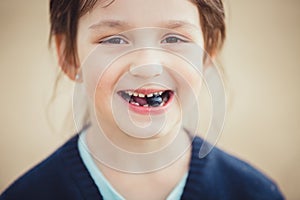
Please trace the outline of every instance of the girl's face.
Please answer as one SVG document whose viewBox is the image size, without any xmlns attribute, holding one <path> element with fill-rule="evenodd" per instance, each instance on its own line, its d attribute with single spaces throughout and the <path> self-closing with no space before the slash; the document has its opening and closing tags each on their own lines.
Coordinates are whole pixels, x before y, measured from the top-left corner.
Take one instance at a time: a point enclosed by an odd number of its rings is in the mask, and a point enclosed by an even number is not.
<svg viewBox="0 0 300 200">
<path fill-rule="evenodd" d="M 82 79 L 90 101 L 90 114 L 94 114 L 101 128 L 109 138 L 124 137 L 134 139 L 138 138 L 149 139 L 158 138 L 170 133 L 179 131 L 184 113 L 188 113 L 188 108 L 195 105 L 196 94 L 199 89 L 201 80 L 199 73 L 199 68 L 193 66 L 185 57 L 195 58 L 195 44 L 203 47 L 203 40 L 198 9 L 196 5 L 187 0 L 131 0 L 127 1 L 117 0 L 105 8 L 100 0 L 92 10 L 80 18 L 77 37 L 78 55 L 81 66 Z M 202 56 L 200 51 L 196 56 L 198 64 L 202 62 Z"/>
</svg>

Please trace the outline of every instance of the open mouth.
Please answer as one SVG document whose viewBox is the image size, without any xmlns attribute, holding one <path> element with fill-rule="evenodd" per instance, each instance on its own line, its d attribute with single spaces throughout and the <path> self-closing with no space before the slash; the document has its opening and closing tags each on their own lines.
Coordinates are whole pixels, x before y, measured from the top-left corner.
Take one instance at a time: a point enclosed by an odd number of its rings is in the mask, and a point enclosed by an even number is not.
<svg viewBox="0 0 300 200">
<path fill-rule="evenodd" d="M 138 89 L 140 90 L 123 90 L 118 92 L 118 93 L 125 101 L 134 106 L 145 108 L 152 108 L 163 107 L 167 105 L 171 101 L 173 96 L 174 96 L 174 92 L 171 90 L 142 90 Z"/>
</svg>

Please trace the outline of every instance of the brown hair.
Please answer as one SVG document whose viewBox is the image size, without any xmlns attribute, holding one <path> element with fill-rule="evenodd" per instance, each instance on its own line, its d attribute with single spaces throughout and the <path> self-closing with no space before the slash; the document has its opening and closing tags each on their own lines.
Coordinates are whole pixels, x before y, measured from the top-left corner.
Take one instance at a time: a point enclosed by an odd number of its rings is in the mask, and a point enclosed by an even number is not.
<svg viewBox="0 0 300 200">
<path fill-rule="evenodd" d="M 50 20 L 51 24 L 50 35 L 50 42 L 53 35 L 60 34 L 65 37 L 65 48 L 63 53 L 66 60 L 74 64 L 74 66 L 78 67 L 77 58 L 77 46 L 76 42 L 78 22 L 80 17 L 87 13 L 95 4 L 99 0 L 50 0 Z M 224 42 L 225 36 L 225 21 L 224 6 L 221 0 L 192 0 L 198 7 L 200 15 L 200 20 L 204 38 L 204 47 L 206 51 L 210 55 L 216 55 L 221 48 Z M 104 0 L 105 6 L 109 5 L 115 0 Z M 61 66 L 63 69 L 67 66 Z"/>
</svg>

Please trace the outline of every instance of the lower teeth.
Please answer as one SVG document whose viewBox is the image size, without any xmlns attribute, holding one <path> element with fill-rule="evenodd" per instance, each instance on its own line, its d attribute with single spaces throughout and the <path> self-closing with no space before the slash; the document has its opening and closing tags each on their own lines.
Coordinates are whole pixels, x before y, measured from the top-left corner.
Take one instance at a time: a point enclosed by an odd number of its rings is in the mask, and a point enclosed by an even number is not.
<svg viewBox="0 0 300 200">
<path fill-rule="evenodd" d="M 151 104 L 140 105 L 140 104 L 136 102 L 132 102 L 131 100 L 130 104 L 138 106 L 147 107 L 155 107 L 164 106 L 165 102 L 163 102 L 159 104 L 158 102 Z"/>
</svg>

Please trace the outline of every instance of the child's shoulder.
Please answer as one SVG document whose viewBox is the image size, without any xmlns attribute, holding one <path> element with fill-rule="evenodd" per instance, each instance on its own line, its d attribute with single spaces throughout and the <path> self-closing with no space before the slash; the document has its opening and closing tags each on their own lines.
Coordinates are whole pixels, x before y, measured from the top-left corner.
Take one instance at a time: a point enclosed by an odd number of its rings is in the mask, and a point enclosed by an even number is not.
<svg viewBox="0 0 300 200">
<path fill-rule="evenodd" d="M 215 147 L 205 158 L 199 159 L 199 152 L 203 142 L 198 136 L 193 140 L 192 156 L 189 173 L 182 199 L 196 199 L 200 197 L 207 199 L 245 199 L 263 199 L 268 200 L 283 199 L 282 195 L 275 184 L 265 175 L 247 163 L 233 156 L 226 153 L 220 149 Z M 79 137 L 76 135 L 46 159 L 29 171 L 16 181 L 0 196 L 0 200 L 17 199 L 58 199 L 100 199 L 102 198 L 84 165 L 79 154 L 77 142 Z"/>
<path fill-rule="evenodd" d="M 81 183 L 75 180 L 80 180 L 80 176 L 85 177 L 86 170 L 83 169 L 84 167 L 81 162 L 77 146 L 78 136 L 76 135 L 54 152 L 54 153 L 37 165 L 23 175 L 8 187 L 6 191 L 0 196 L 0 200 L 17 199 L 39 199 L 48 200 L 57 199 L 57 200 L 64 199 L 83 199 L 80 189 L 78 189 L 78 184 L 93 185 L 93 182 L 89 182 L 89 179 L 82 179 Z"/>
<path fill-rule="evenodd" d="M 225 152 L 219 148 L 215 147 L 213 149 L 207 156 L 201 159 L 199 158 L 199 154 L 203 141 L 200 137 L 196 137 L 193 142 L 193 155 L 190 167 L 190 175 L 195 177 L 191 177 L 199 182 L 198 187 L 201 187 L 202 192 L 209 194 L 215 197 L 219 197 L 223 199 L 283 199 L 283 198 L 278 188 L 274 182 L 264 174 L 249 164 Z M 211 198 L 215 200 L 219 198 Z"/>
</svg>

